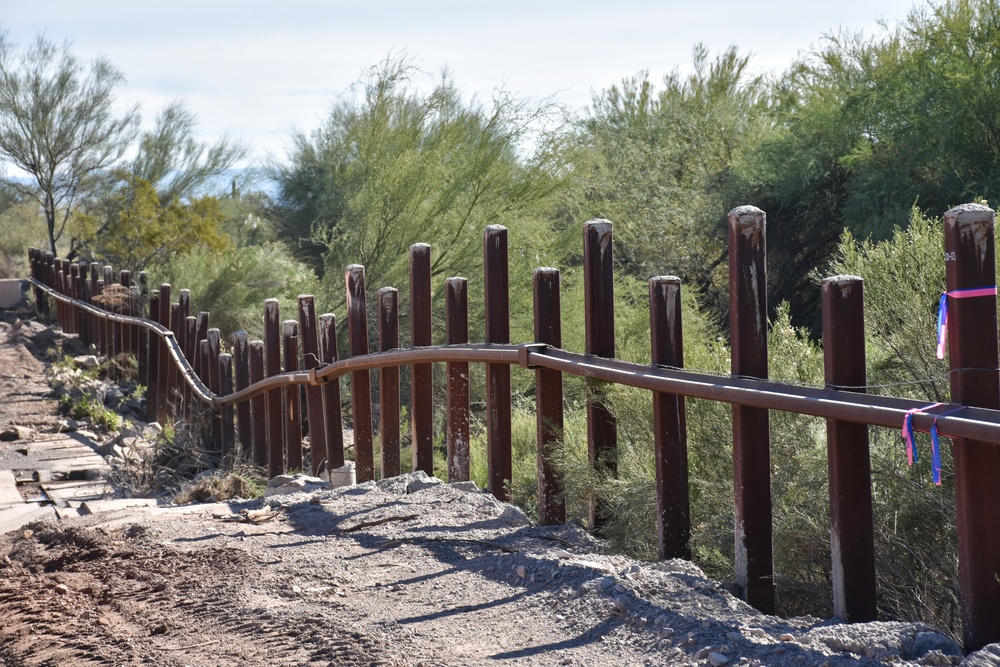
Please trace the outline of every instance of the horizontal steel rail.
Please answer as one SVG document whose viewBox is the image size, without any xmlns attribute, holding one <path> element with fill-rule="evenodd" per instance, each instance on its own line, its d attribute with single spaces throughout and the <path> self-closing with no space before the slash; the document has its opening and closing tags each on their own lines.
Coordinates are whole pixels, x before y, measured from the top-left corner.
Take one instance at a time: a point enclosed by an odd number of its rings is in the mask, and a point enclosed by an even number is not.
<svg viewBox="0 0 1000 667">
<path fill-rule="evenodd" d="M 395 350 L 348 358 L 304 372 L 286 373 L 267 378 L 235 393 L 222 396 L 216 395 L 200 380 L 184 357 L 172 332 L 159 324 L 145 319 L 115 314 L 63 295 L 34 279 L 29 282 L 44 290 L 53 298 L 106 320 L 142 326 L 166 341 L 170 356 L 197 398 L 212 409 L 233 405 L 275 388 L 296 385 L 322 385 L 351 372 L 424 363 L 449 362 L 469 362 L 519 365 L 525 369 L 545 368 L 594 379 L 648 390 L 753 407 L 776 410 L 899 429 L 906 414 L 927 404 L 922 401 L 728 376 L 716 376 L 660 366 L 652 366 L 570 352 L 542 344 L 483 344 L 449 345 Z M 936 418 L 939 434 L 947 436 L 1000 444 L 1000 411 L 947 404 L 913 415 L 913 428 L 927 432 Z"/>
</svg>

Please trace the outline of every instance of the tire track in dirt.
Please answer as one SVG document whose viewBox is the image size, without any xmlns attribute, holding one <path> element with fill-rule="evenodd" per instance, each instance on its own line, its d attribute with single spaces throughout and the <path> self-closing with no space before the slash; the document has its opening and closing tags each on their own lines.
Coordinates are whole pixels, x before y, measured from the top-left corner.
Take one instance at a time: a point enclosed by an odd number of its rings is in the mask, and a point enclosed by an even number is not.
<svg viewBox="0 0 1000 667">
<path fill-rule="evenodd" d="M 293 621 L 247 604 L 246 586 L 263 578 L 252 556 L 240 549 L 221 548 L 186 551 L 147 541 L 135 527 L 111 533 L 100 530 L 37 523 L 16 537 L 0 573 L 0 607 L 6 612 L 0 627 L 0 654 L 6 667 L 57 665 L 71 667 L 132 664 L 174 666 L 310 665 L 379 666 L 380 647 L 327 616 L 315 615 Z"/>
</svg>

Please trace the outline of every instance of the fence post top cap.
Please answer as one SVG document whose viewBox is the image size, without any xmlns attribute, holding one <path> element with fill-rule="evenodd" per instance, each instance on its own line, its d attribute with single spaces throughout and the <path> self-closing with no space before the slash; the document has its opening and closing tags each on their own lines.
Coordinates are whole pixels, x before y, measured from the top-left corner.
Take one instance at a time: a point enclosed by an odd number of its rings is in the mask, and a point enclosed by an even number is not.
<svg viewBox="0 0 1000 667">
<path fill-rule="evenodd" d="M 533 273 L 558 273 L 560 269 L 553 267 L 538 267 L 533 270 Z"/>
<path fill-rule="evenodd" d="M 995 215 L 994 210 L 989 207 L 982 204 L 968 203 L 954 207 L 944 214 L 944 219 L 946 224 L 962 223 L 972 223 L 977 222 L 981 224 L 985 222 L 992 223 Z"/>
<path fill-rule="evenodd" d="M 310 300 L 314 299 L 314 295 L 310 294 L 301 294 L 297 296 L 298 301 L 306 300 Z"/>
<path fill-rule="evenodd" d="M 671 275 L 662 275 L 650 277 L 648 282 L 652 284 L 655 283 L 681 283 L 681 279 L 677 276 Z"/>
<path fill-rule="evenodd" d="M 378 289 L 378 293 L 380 296 L 385 294 L 394 293 L 398 293 L 398 289 L 394 287 L 389 286 L 385 286 Z"/>
<path fill-rule="evenodd" d="M 828 277 L 822 279 L 821 284 L 825 285 L 828 284 L 839 284 L 858 283 L 862 283 L 863 279 L 859 276 L 847 274 L 841 274 Z"/>
<path fill-rule="evenodd" d="M 733 208 L 728 214 L 729 219 L 738 218 L 744 219 L 750 216 L 756 217 L 765 218 L 766 214 L 762 209 L 752 205 L 743 205 Z"/>
<path fill-rule="evenodd" d="M 428 251 L 431 247 L 430 244 L 423 242 L 418 242 L 410 245 L 409 249 L 412 251 L 422 250 L 427 249 Z"/>
</svg>

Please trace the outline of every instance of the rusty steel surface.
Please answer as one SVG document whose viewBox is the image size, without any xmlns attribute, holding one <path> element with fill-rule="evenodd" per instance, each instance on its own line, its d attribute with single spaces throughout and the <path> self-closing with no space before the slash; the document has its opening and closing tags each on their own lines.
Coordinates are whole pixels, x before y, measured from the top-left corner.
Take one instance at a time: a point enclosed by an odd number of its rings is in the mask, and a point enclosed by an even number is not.
<svg viewBox="0 0 1000 667">
<path fill-rule="evenodd" d="M 827 424 L 833 598 L 835 615 L 848 622 L 876 621 L 877 606 L 871 471 L 868 425 L 830 419 Z M 840 276 L 823 280 L 821 287 L 825 378 L 828 386 L 863 393 L 866 383 L 866 363 L 863 288 L 861 277 Z"/>
<path fill-rule="evenodd" d="M 412 468 L 433 476 L 433 366 L 429 364 L 421 364 L 412 366 L 411 379 Z M 431 247 L 423 242 L 410 246 L 410 347 L 432 346 L 431 271 Z"/>
<path fill-rule="evenodd" d="M 259 392 L 247 401 L 251 408 L 251 432 L 252 438 L 251 451 L 251 459 L 254 465 L 263 468 L 267 466 L 268 457 L 267 450 L 267 430 L 266 397 L 264 392 Z M 264 352 L 264 344 L 262 340 L 254 340 L 249 343 L 249 360 L 250 386 L 256 385 L 265 379 Z"/>
<path fill-rule="evenodd" d="M 606 220 L 591 220 L 583 226 L 584 293 L 585 325 L 585 353 L 598 357 L 611 358 L 615 357 L 614 314 L 614 290 L 612 224 Z M 593 381 L 587 381 L 587 411 L 588 455 L 592 466 L 617 476 L 617 420 L 603 398 L 605 388 Z M 589 520 L 590 528 L 598 528 L 606 522 L 608 507 L 593 496 L 590 501 Z"/>
<path fill-rule="evenodd" d="M 284 472 L 283 413 L 282 391 L 279 384 L 277 388 L 272 388 L 266 396 L 267 453 L 269 478 Z M 265 373 L 268 379 L 281 377 L 281 336 L 279 314 L 279 303 L 277 299 L 266 299 L 264 303 L 264 321 Z"/>
<path fill-rule="evenodd" d="M 341 397 L 339 378 L 334 378 L 322 385 L 326 425 L 326 453 L 329 469 L 335 469 L 345 465 Z M 319 316 L 319 339 L 322 365 L 334 364 L 338 359 L 336 324 L 335 314 L 326 313 Z"/>
<path fill-rule="evenodd" d="M 351 399 L 355 446 L 356 478 L 358 482 L 375 480 L 374 466 L 371 382 L 368 369 L 352 371 L 351 380 Z M 365 285 L 365 271 L 363 266 L 354 264 L 345 268 L 345 279 L 350 357 L 359 357 L 369 354 L 369 340 Z"/>
<path fill-rule="evenodd" d="M 959 562 L 959 577 L 965 651 L 971 652 L 1000 639 L 1000 496 L 995 490 L 1000 475 L 1000 448 L 965 439 L 956 439 L 953 444 L 954 470 Z M 1000 408 L 1000 384 L 998 378 L 997 306 L 995 295 L 970 298 L 948 298 L 948 345 L 952 401 L 959 404 L 994 409 Z M 970 204 L 948 211 L 944 217 L 944 237 L 947 290 L 951 291 L 996 286 L 994 212 L 986 206 Z"/>
<path fill-rule="evenodd" d="M 283 416 L 286 463 L 288 470 L 300 470 L 304 469 L 300 385 L 289 385 L 284 388 L 284 412 Z M 298 353 L 299 345 L 297 320 L 287 320 L 282 323 L 282 334 L 284 366 L 286 372 L 293 373 L 299 371 L 299 360 Z"/>
<path fill-rule="evenodd" d="M 446 388 L 446 440 L 449 482 L 468 481 L 470 477 L 470 405 L 469 362 L 451 361 L 446 364 L 447 379 Z M 450 277 L 445 280 L 445 335 L 447 345 L 467 344 L 469 337 L 468 314 L 468 281 L 462 277 Z"/>
<path fill-rule="evenodd" d="M 381 455 L 381 472 L 382 478 L 400 475 L 400 375 L 399 366 L 379 368 L 379 402 L 380 410 L 379 421 L 380 425 L 379 432 Z M 378 328 L 379 350 L 384 352 L 399 348 L 398 290 L 391 287 L 384 287 L 378 290 Z"/>
<path fill-rule="evenodd" d="M 562 435 L 564 419 L 562 372 L 539 367 L 535 370 L 536 382 L 536 429 L 537 449 L 539 521 L 542 525 L 560 525 L 566 522 L 565 502 L 559 477 L 553 463 L 553 452 Z M 562 345 L 561 326 L 560 277 L 559 270 L 552 268 L 538 268 L 533 271 L 533 292 L 534 336 L 536 341 L 557 347 Z"/>
<path fill-rule="evenodd" d="M 230 404 L 225 406 L 219 411 L 222 415 L 221 434 L 221 452 L 223 457 L 230 455 L 236 447 L 234 421 L 233 406 Z M 219 355 L 218 361 L 220 378 L 220 395 L 224 396 L 233 393 L 233 359 L 231 354 L 224 353 Z"/>
<path fill-rule="evenodd" d="M 248 388 L 251 383 L 249 342 L 248 335 L 244 330 L 233 333 L 233 363 L 235 375 L 235 390 L 239 391 Z M 238 403 L 236 409 L 237 432 L 242 455 L 247 457 L 252 450 L 252 429 L 251 404 L 248 400 Z M 231 388 L 226 394 L 234 393 Z"/>
<path fill-rule="evenodd" d="M 310 460 L 312 475 L 318 475 L 327 458 L 326 445 L 326 421 L 324 413 L 322 388 L 315 386 L 307 386 L 305 390 L 310 444 Z M 321 363 L 320 358 L 314 295 L 298 295 L 299 341 L 302 360 L 302 369 L 307 371 L 318 367 Z"/>
<path fill-rule="evenodd" d="M 511 388 L 511 374 L 508 366 L 488 362 L 486 369 L 487 437 L 487 462 L 488 474 L 487 487 L 498 500 L 507 500 L 509 496 L 507 487 L 512 477 Z M 486 343 L 505 344 L 510 342 L 510 320 L 508 260 L 508 229 L 499 225 L 491 225 L 484 230 L 484 275 L 485 339 Z"/>
<path fill-rule="evenodd" d="M 748 603 L 766 613 L 774 613 L 774 601 L 770 469 L 770 420 L 767 410 L 734 405 L 732 411 L 734 473 L 736 582 L 741 588 Z M 752 206 L 743 206 L 729 212 L 729 296 L 732 375 L 767 379 L 766 225 L 764 212 Z"/>
<path fill-rule="evenodd" d="M 147 346 L 146 361 L 147 359 L 146 374 L 140 376 L 140 381 L 146 385 L 146 422 L 157 422 L 157 415 L 160 398 L 158 383 L 156 379 L 159 367 L 160 349 L 160 337 L 149 334 L 146 338 Z M 160 299 L 158 290 L 153 290 L 150 295 L 149 304 L 150 319 L 155 323 L 159 312 Z M 95 307 L 95 321 L 100 322 L 100 311 Z M 99 333 L 95 338 L 100 338 Z"/>
<path fill-rule="evenodd" d="M 221 368 L 219 362 L 219 358 L 221 354 L 221 331 L 217 328 L 209 328 L 206 340 L 208 348 L 207 367 L 209 371 L 208 386 L 215 395 L 220 397 L 223 393 L 222 388 Z M 211 417 L 211 426 L 210 441 L 216 453 L 222 451 L 223 441 L 223 410 L 213 410 Z"/>
<path fill-rule="evenodd" d="M 690 501 L 689 497 L 685 399 L 682 395 L 659 392 L 653 392 L 654 459 L 657 495 L 658 556 L 660 560 L 675 558 L 690 559 Z M 652 277 L 648 282 L 650 311 L 651 347 L 651 361 L 653 365 L 684 368 L 681 305 L 681 280 L 673 276 Z"/>
</svg>

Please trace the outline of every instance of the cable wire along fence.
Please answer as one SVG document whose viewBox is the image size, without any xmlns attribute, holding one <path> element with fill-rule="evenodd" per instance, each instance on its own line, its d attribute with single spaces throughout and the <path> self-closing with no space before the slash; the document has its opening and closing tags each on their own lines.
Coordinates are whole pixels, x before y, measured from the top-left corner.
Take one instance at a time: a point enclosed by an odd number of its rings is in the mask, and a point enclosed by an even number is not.
<svg viewBox="0 0 1000 667">
<path fill-rule="evenodd" d="M 376 478 L 371 370 L 379 370 L 380 475 L 400 473 L 399 367 L 412 366 L 413 467 L 433 475 L 433 363 L 446 363 L 446 419 L 447 475 L 451 482 L 470 478 L 470 363 L 485 364 L 488 489 L 501 500 L 512 477 L 511 365 L 534 370 L 537 423 L 539 519 L 548 525 L 566 521 L 560 482 L 550 458 L 563 426 L 563 373 L 585 377 L 588 383 L 614 383 L 650 390 L 653 400 L 659 557 L 691 557 L 685 396 L 732 404 L 735 507 L 736 581 L 745 600 L 764 612 L 774 612 L 769 410 L 785 411 L 827 418 L 833 595 L 835 615 L 850 622 L 876 619 L 876 584 L 868 425 L 934 431 L 953 439 L 961 604 L 967 652 L 1000 639 L 1000 563 L 1000 396 L 996 298 L 961 298 L 995 294 L 994 211 L 971 203 L 945 213 L 949 356 L 952 403 L 930 407 L 909 399 L 867 395 L 862 279 L 840 275 L 821 282 L 826 388 L 804 387 L 768 381 L 767 345 L 765 213 L 753 206 L 738 207 L 729 213 L 729 257 L 731 376 L 720 377 L 683 370 L 680 279 L 669 275 L 649 279 L 651 365 L 615 360 L 612 224 L 599 219 L 584 224 L 585 353 L 561 350 L 560 276 L 554 268 L 533 271 L 534 339 L 529 343 L 511 344 L 507 229 L 490 225 L 483 236 L 485 343 L 469 344 L 468 285 L 464 277 L 445 280 L 445 343 L 432 345 L 430 245 L 410 247 L 410 348 L 399 349 L 398 292 L 388 287 L 377 292 L 378 352 L 370 342 L 364 266 L 346 268 L 347 358 L 339 359 L 335 315 L 316 313 L 313 296 L 299 296 L 297 319 L 280 321 L 277 299 L 263 302 L 264 340 L 250 341 L 244 331 L 233 334 L 232 354 L 222 353 L 222 332 L 209 326 L 209 312 L 192 313 L 189 290 L 180 290 L 175 301 L 169 283 L 149 291 L 145 278 L 97 264 L 74 263 L 37 250 L 29 252 L 37 310 L 46 314 L 53 302 L 57 323 L 107 355 L 134 354 L 147 392 L 148 421 L 181 420 L 198 403 L 212 411 L 210 444 L 219 456 L 241 451 L 272 474 L 308 466 L 316 473 L 345 465 L 340 379 L 349 373 L 357 480 Z M 617 441 L 616 417 L 595 390 L 587 395 L 587 438 L 591 464 L 615 473 Z M 593 499 L 589 513 L 592 526 L 600 525 L 609 509 Z M 303 418 L 307 419 L 311 448 L 303 455 Z"/>
</svg>

